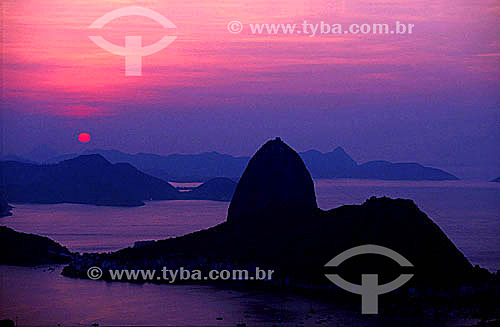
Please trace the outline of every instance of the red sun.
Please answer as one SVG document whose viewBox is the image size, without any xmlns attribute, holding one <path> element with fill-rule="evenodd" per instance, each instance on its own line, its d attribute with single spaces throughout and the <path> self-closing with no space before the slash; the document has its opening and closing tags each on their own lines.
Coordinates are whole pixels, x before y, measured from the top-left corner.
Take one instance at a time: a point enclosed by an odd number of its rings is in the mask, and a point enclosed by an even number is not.
<svg viewBox="0 0 500 327">
<path fill-rule="evenodd" d="M 83 143 L 87 143 L 90 142 L 91 138 L 90 134 L 83 132 L 85 133 L 80 133 L 78 136 L 78 138 L 79 142 Z"/>
</svg>

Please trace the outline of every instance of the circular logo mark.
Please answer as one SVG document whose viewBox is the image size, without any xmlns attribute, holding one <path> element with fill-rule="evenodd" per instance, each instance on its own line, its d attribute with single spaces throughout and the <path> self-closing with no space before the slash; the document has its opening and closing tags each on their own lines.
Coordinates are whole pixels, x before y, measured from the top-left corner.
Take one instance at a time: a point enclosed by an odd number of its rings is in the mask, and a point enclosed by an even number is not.
<svg viewBox="0 0 500 327">
<path fill-rule="evenodd" d="M 120 46 L 111 43 L 102 37 L 103 36 L 88 36 L 94 43 L 109 52 L 121 56 L 125 56 L 125 76 L 142 76 L 142 57 L 150 55 L 160 51 L 169 45 L 175 40 L 177 36 L 165 36 L 157 42 L 151 45 L 142 47 L 142 36 L 125 36 L 125 47 Z M 130 6 L 111 11 L 94 21 L 89 27 L 91 29 L 101 29 L 109 22 L 115 19 L 126 16 L 141 16 L 149 18 L 156 21 L 165 28 L 177 28 L 169 19 L 150 9 L 136 6 Z"/>
<path fill-rule="evenodd" d="M 97 267 L 93 266 L 95 267 L 90 267 L 87 271 L 87 275 L 89 279 L 93 280 L 97 280 L 101 278 L 103 274 L 102 270 L 98 267 Z"/>
<path fill-rule="evenodd" d="M 378 274 L 362 274 L 361 285 L 351 283 L 343 279 L 337 274 L 327 274 L 326 277 L 331 281 L 341 288 L 349 292 L 362 295 L 362 314 L 378 314 L 378 295 L 390 292 L 402 286 L 412 278 L 414 274 L 402 274 L 393 281 L 386 284 L 378 285 Z M 390 258 L 397 262 L 401 267 L 414 267 L 408 260 L 398 253 L 388 248 L 376 245 L 367 244 L 348 249 L 329 261 L 325 266 L 328 267 L 337 267 L 346 260 L 352 257 L 365 254 L 376 254 L 385 256 Z"/>
<path fill-rule="evenodd" d="M 237 34 L 241 32 L 243 29 L 243 24 L 239 21 L 232 21 L 228 23 L 227 27 L 229 32 L 233 34 Z"/>
</svg>

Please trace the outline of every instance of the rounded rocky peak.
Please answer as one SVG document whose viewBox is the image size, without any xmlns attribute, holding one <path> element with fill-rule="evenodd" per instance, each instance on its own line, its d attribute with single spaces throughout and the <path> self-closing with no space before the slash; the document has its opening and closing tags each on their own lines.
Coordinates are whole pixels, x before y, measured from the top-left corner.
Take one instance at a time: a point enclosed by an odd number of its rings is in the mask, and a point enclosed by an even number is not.
<svg viewBox="0 0 500 327">
<path fill-rule="evenodd" d="M 236 187 L 228 212 L 228 223 L 245 224 L 257 222 L 262 218 L 268 221 L 272 219 L 277 222 L 286 218 L 313 214 L 317 209 L 313 180 L 304 163 L 298 154 L 278 137 L 264 144 L 251 159 Z"/>
</svg>

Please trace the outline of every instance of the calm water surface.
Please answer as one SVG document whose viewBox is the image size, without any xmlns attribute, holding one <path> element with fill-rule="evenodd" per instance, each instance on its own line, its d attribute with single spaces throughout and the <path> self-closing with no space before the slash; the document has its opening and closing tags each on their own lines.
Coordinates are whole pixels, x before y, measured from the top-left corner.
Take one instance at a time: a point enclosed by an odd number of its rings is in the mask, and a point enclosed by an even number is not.
<svg viewBox="0 0 500 327">
<path fill-rule="evenodd" d="M 228 203 L 212 201 L 187 201 L 158 201 L 148 202 L 145 206 L 129 208 L 119 207 L 100 207 L 88 205 L 70 204 L 44 205 L 20 204 L 14 204 L 13 216 L 0 220 L 0 224 L 8 226 L 18 231 L 37 234 L 46 236 L 66 246 L 72 251 L 85 252 L 101 252 L 121 249 L 132 245 L 137 240 L 153 240 L 182 235 L 210 227 L 224 221 L 227 213 Z"/>
<path fill-rule="evenodd" d="M 0 319 L 18 317 L 20 325 L 87 325 L 98 321 L 101 325 L 232 326 L 244 321 L 249 326 L 266 326 L 275 323 L 285 326 L 316 326 L 320 320 L 327 326 L 408 326 L 406 321 L 384 321 L 383 317 L 371 318 L 361 317 L 356 310 L 343 309 L 294 295 L 223 289 L 207 286 L 139 285 L 70 279 L 59 275 L 61 267 L 28 268 L 0 266 Z M 74 251 L 95 252 L 114 250 L 132 245 L 137 240 L 159 239 L 181 235 L 215 225 L 225 220 L 228 203 L 207 201 L 158 201 L 136 208 L 99 207 L 67 204 L 53 205 L 15 205 L 14 216 L 0 219 L 0 223 L 20 231 L 34 233 L 50 237 Z M 340 180 L 333 181 L 321 180 L 315 182 L 319 206 L 325 210 L 344 204 L 360 204 L 371 195 L 410 198 L 437 223 L 473 263 L 495 270 L 500 268 L 500 185 L 491 183 L 469 182 L 391 182 Z M 436 322 L 436 326 L 466 325 L 464 321 Z M 425 322 L 426 327 L 435 323 Z"/>
</svg>

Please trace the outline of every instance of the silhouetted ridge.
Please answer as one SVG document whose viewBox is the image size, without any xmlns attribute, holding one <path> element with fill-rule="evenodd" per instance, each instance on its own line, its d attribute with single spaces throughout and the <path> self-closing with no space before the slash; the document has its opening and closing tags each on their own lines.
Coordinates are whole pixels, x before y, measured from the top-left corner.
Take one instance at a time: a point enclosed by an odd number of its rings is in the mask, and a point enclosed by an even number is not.
<svg viewBox="0 0 500 327">
<path fill-rule="evenodd" d="M 295 216 L 313 214 L 317 208 L 313 181 L 304 163 L 298 154 L 280 139 L 276 138 L 263 145 L 251 159 L 237 186 L 228 211 L 228 223 L 245 224 L 251 223 L 265 216 L 269 216 L 275 213 L 280 213 L 276 218 L 285 216 L 289 213 Z"/>
<path fill-rule="evenodd" d="M 127 163 L 112 164 L 99 154 L 83 155 L 73 159 L 66 160 L 54 165 L 44 165 L 26 164 L 13 161 L 0 162 L 0 175 L 5 184 L 6 200 L 12 203 L 72 203 L 121 206 L 135 206 L 144 205 L 143 200 L 170 200 L 179 198 L 179 192 L 167 182 L 143 173 Z"/>
<path fill-rule="evenodd" d="M 350 170 L 356 167 L 357 163 L 345 152 L 343 148 L 337 147 L 331 152 L 325 153 L 315 150 L 310 150 L 299 154 L 314 178 L 335 178 L 342 173 Z"/>
<path fill-rule="evenodd" d="M 394 163 L 380 160 L 378 161 L 372 161 L 353 167 L 353 168 L 342 173 L 337 177 L 344 178 L 372 179 L 379 180 L 459 180 L 456 176 L 439 169 L 428 167 L 426 167 L 416 163 Z"/>
<path fill-rule="evenodd" d="M 95 149 L 86 151 L 82 154 L 100 154 L 112 163 L 126 162 L 146 173 L 166 181 L 189 182 L 207 181 L 213 178 L 222 177 L 237 179 L 241 175 L 249 161 L 250 157 L 236 157 L 215 152 L 208 152 L 197 154 L 173 154 L 166 156 L 144 153 L 130 154 L 114 150 Z M 337 147 L 333 151 L 325 153 L 313 149 L 299 154 L 313 178 L 353 178 L 391 180 L 455 180 L 459 178 L 442 170 L 411 163 L 396 163 L 373 161 L 358 165 L 354 159 L 350 157 L 342 147 Z M 58 163 L 64 160 L 76 157 L 80 154 L 73 153 L 52 158 L 45 163 Z"/>
<path fill-rule="evenodd" d="M 66 248 L 48 238 L 32 234 L 22 233 L 4 226 L 0 226 L 0 255 L 0 264 L 26 266 L 31 266 L 47 264 L 57 264 L 68 263 L 71 259 L 71 252 Z"/>
<path fill-rule="evenodd" d="M 60 163 L 62 166 L 73 167 L 77 168 L 82 167 L 89 169 L 107 167 L 112 164 L 100 154 L 90 154 L 88 155 L 81 155 L 75 158 L 65 160 Z"/>
<path fill-rule="evenodd" d="M 201 199 L 219 201 L 230 201 L 234 193 L 236 187 L 236 183 L 232 180 L 228 178 L 221 177 L 210 180 L 197 187 L 196 187 L 189 191 L 180 193 L 183 199 L 194 199 L 192 200 Z"/>
</svg>

